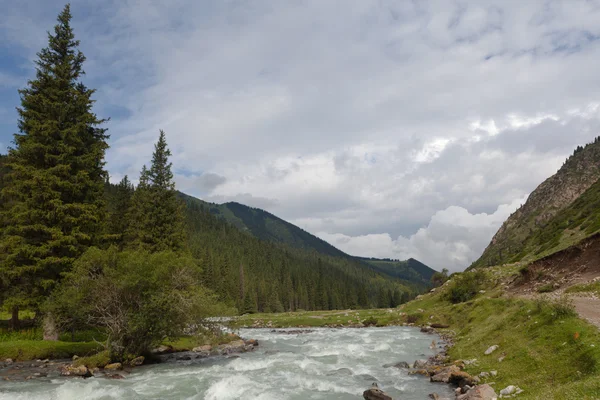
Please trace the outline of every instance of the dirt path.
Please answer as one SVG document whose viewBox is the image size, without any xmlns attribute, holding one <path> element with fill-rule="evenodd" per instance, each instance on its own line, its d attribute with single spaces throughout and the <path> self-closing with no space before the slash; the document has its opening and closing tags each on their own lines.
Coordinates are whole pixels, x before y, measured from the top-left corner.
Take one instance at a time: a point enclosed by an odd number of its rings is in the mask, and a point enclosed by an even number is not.
<svg viewBox="0 0 600 400">
<path fill-rule="evenodd" d="M 600 299 L 596 298 L 588 297 L 572 297 L 573 302 L 577 312 L 584 319 L 600 328 Z"/>
</svg>

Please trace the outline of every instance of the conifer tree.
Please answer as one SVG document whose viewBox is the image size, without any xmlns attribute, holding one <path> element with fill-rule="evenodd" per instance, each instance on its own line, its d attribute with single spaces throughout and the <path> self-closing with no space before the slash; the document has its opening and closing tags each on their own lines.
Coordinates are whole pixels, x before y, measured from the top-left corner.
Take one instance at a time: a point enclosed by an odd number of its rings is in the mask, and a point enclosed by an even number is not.
<svg viewBox="0 0 600 400">
<path fill-rule="evenodd" d="M 111 235 L 118 244 L 122 246 L 124 239 L 124 235 L 128 227 L 128 222 L 127 215 L 128 211 L 131 207 L 134 187 L 126 174 L 123 179 L 114 187 L 114 190 L 109 199 L 109 211 L 110 215 L 109 222 L 109 231 Z"/>
<path fill-rule="evenodd" d="M 0 272 L 8 286 L 0 295 L 9 300 L 14 308 L 23 305 L 35 307 L 56 283 L 62 272 L 70 269 L 73 262 L 84 250 L 98 240 L 98 225 L 104 218 L 103 184 L 105 179 L 104 156 L 107 146 L 106 130 L 100 127 L 105 120 L 98 118 L 92 111 L 94 90 L 86 87 L 81 81 L 85 57 L 78 49 L 79 43 L 70 24 L 71 18 L 70 6 L 66 4 L 52 33 L 48 32 L 48 46 L 38 53 L 36 76 L 20 93 L 21 105 L 18 109 L 19 118 L 18 125 L 20 133 L 14 135 L 14 148 L 10 149 L 8 164 L 10 172 L 6 178 L 6 185 L 2 190 L 2 203 L 11 205 L 1 213 L 3 223 L 0 247 Z"/>
<path fill-rule="evenodd" d="M 181 250 L 187 247 L 185 231 L 183 203 L 178 199 L 173 178 L 172 165 L 169 161 L 171 153 L 167 146 L 165 134 L 161 129 L 158 142 L 155 144 L 155 148 L 150 169 L 143 167 L 140 176 L 140 182 L 133 195 L 129 216 L 129 228 L 127 236 L 130 247 L 143 248 L 153 252 L 168 250 Z"/>
</svg>

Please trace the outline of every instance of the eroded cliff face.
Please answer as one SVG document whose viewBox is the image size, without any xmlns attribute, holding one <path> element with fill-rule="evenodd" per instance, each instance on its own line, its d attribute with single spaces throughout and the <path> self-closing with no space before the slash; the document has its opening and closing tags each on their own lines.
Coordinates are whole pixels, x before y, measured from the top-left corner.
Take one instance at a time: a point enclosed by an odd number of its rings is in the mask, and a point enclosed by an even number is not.
<svg viewBox="0 0 600 400">
<path fill-rule="evenodd" d="M 561 211 L 570 205 L 600 179 L 600 141 L 598 137 L 594 142 L 574 152 L 556 174 L 547 179 L 533 191 L 524 205 L 515 212 L 505 221 L 479 259 L 471 267 L 483 267 L 517 261 L 526 256 L 523 252 L 526 239 L 541 229 Z"/>
</svg>

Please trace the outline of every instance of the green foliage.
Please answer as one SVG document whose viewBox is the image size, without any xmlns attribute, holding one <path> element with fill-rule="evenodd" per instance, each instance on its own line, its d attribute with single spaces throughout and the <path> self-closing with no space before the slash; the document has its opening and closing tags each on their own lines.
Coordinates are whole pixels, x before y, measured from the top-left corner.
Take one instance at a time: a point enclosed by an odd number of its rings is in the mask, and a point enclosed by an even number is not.
<svg viewBox="0 0 600 400">
<path fill-rule="evenodd" d="M 132 199 L 135 188 L 126 174 L 123 179 L 116 185 L 112 185 L 107 182 L 105 185 L 105 195 L 107 199 L 109 218 L 108 230 L 111 235 L 110 239 L 122 248 L 125 243 L 125 233 L 129 226 L 129 213 L 132 206 Z"/>
<path fill-rule="evenodd" d="M 547 293 L 552 292 L 555 290 L 554 285 L 553 283 L 549 283 L 539 287 L 537 290 L 538 293 Z"/>
<path fill-rule="evenodd" d="M 200 271 L 196 262 L 191 257 L 171 252 L 151 253 L 140 251 L 119 252 L 115 247 L 105 250 L 91 248 L 79 259 L 51 300 L 49 307 L 61 324 L 85 323 L 104 328 L 108 338 L 108 348 L 112 359 L 122 360 L 126 354 L 142 354 L 165 338 L 179 335 L 190 323 L 199 323 L 204 317 L 226 313 L 225 309 L 218 306 L 212 294 L 199 285 Z"/>
<path fill-rule="evenodd" d="M 87 247 L 96 243 L 102 232 L 101 225 L 105 210 L 102 193 L 104 178 L 104 154 L 107 147 L 105 130 L 98 127 L 104 122 L 91 111 L 93 90 L 86 87 L 79 79 L 84 73 L 82 67 L 85 57 L 78 49 L 79 41 L 75 40 L 70 23 L 71 16 L 68 4 L 60 14 L 53 33 L 48 33 L 48 46 L 38 53 L 36 76 L 25 89 L 20 90 L 21 105 L 18 109 L 20 134 L 14 134 L 14 145 L 5 164 L 9 172 L 4 176 L 0 202 L 3 206 L 0 217 L 2 236 L 0 244 L 0 296 L 7 306 L 37 306 L 41 298 L 46 296 L 59 279 L 61 273 L 69 270 L 73 262 Z"/>
<path fill-rule="evenodd" d="M 424 264 L 412 258 L 404 261 L 388 259 L 366 258 L 359 258 L 363 261 L 377 271 L 384 274 L 412 283 L 419 291 L 423 291 L 426 288 L 430 287 L 432 278 L 436 272 Z"/>
<path fill-rule="evenodd" d="M 447 286 L 403 306 L 403 310 L 409 314 L 421 315 L 422 320 L 440 320 L 450 325 L 450 330 L 454 332 L 453 345 L 448 352 L 452 360 L 478 359 L 477 364 L 465 367 L 468 373 L 476 375 L 483 371 L 497 370 L 498 374 L 493 379 L 496 388 L 503 388 L 509 385 L 517 385 L 525 391 L 517 397 L 525 400 L 536 399 L 576 400 L 597 398 L 600 390 L 597 379 L 598 367 L 600 360 L 600 333 L 597 328 L 578 318 L 568 299 L 534 301 L 503 297 L 493 298 L 487 296 L 499 289 L 486 282 L 486 294 L 466 303 L 450 304 L 446 299 Z M 489 356 L 483 356 L 484 351 L 491 345 L 499 345 L 499 350 Z M 498 359 L 501 354 L 506 355 L 501 363 Z M 420 309 L 425 309 L 423 313 L 415 313 Z"/>
<path fill-rule="evenodd" d="M 110 355 L 108 351 L 102 351 L 98 353 L 90 356 L 84 357 L 79 358 L 73 362 L 73 366 L 85 366 L 91 369 L 96 368 L 102 368 L 110 363 L 111 361 Z"/>
<path fill-rule="evenodd" d="M 595 281 L 597 282 L 590 282 L 590 283 L 574 285 L 570 287 L 565 291 L 568 293 L 586 293 L 584 292 L 594 293 L 598 296 L 600 296 L 600 281 Z"/>
<path fill-rule="evenodd" d="M 10 358 L 14 360 L 56 359 L 64 359 L 73 357 L 75 355 L 89 355 L 94 354 L 101 350 L 102 346 L 94 342 L 89 343 L 83 342 L 76 343 L 57 341 L 25 340 L 17 340 L 15 341 L 8 341 L 4 342 L 0 341 L 0 359 Z"/>
<path fill-rule="evenodd" d="M 454 304 L 468 301 L 474 298 L 481 289 L 485 279 L 485 273 L 479 269 L 472 272 L 465 272 L 461 274 L 455 274 L 453 277 L 452 282 L 446 294 L 446 299 Z"/>
<path fill-rule="evenodd" d="M 165 134 L 161 129 L 158 141 L 155 145 L 151 166 L 149 170 L 144 166 L 140 176 L 140 182 L 132 197 L 127 219 L 129 224 L 126 237 L 128 242 L 127 246 L 131 248 L 139 248 L 151 251 L 182 250 L 186 247 L 186 242 L 184 221 L 183 204 L 178 198 L 171 170 L 172 165 L 168 160 L 171 155 L 166 142 Z"/>
<path fill-rule="evenodd" d="M 372 326 L 377 326 L 378 324 L 378 320 L 374 317 L 372 316 L 362 321 L 363 325 L 367 327 Z"/>
</svg>

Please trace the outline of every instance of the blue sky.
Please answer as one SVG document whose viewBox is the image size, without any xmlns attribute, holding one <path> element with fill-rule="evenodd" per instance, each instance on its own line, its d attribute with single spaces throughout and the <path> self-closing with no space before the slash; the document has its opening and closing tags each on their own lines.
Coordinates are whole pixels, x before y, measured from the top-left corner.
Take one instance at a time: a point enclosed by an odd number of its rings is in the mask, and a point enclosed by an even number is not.
<svg viewBox="0 0 600 400">
<path fill-rule="evenodd" d="M 107 167 L 115 182 L 127 174 L 135 180 L 142 165 L 148 162 L 160 128 L 165 130 L 172 150 L 178 188 L 210 201 L 237 201 L 271 211 L 353 254 L 397 258 L 415 257 L 437 268 L 462 269 L 478 256 L 502 222 L 540 182 L 556 171 L 573 149 L 600 134 L 600 82 L 597 71 L 600 54 L 600 2 L 587 0 L 551 1 L 368 1 L 360 0 L 252 1 L 130 0 L 101 2 L 73 0 L 74 30 L 87 57 L 85 83 L 97 90 L 95 112 L 101 117 L 110 117 Z M 33 62 L 64 3 L 52 0 L 0 1 L 0 147 L 6 149 L 16 128 L 17 92 L 34 73 Z"/>
</svg>

